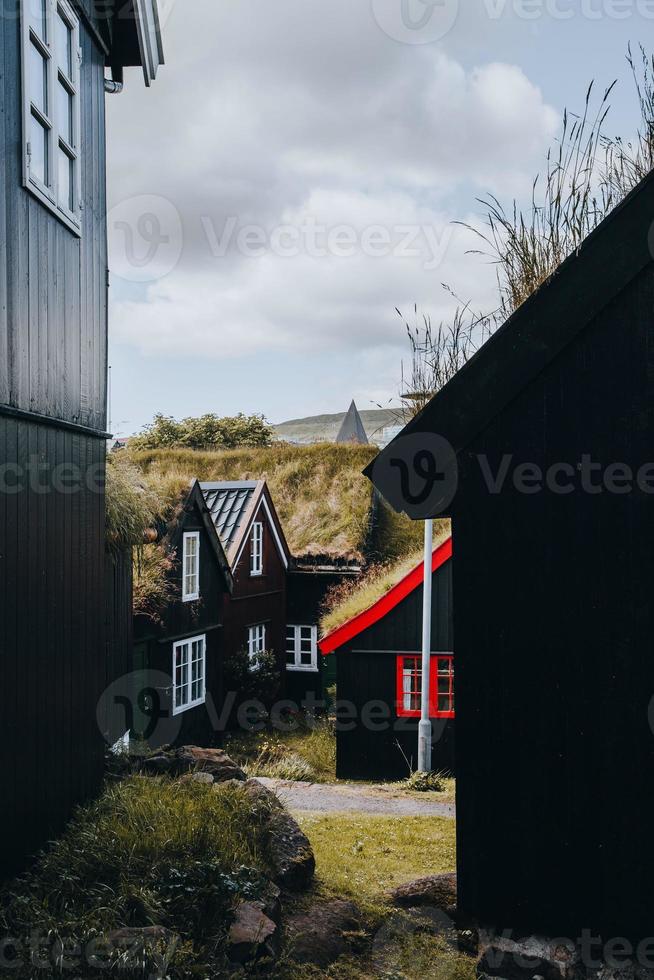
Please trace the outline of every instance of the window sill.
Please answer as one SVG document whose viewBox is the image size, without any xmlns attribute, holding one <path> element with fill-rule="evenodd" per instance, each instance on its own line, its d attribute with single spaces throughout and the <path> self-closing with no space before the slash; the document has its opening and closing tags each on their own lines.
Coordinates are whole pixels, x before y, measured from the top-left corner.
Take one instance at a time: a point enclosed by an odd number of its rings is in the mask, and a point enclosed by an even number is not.
<svg viewBox="0 0 654 980">
<path fill-rule="evenodd" d="M 176 707 L 173 707 L 173 716 L 178 715 L 197 707 L 206 704 L 206 694 L 202 698 L 184 705 Z"/>
<path fill-rule="evenodd" d="M 56 218 L 78 238 L 82 238 L 81 222 L 78 222 L 57 206 L 56 204 L 35 181 L 28 177 L 24 181 L 24 188 L 32 195 Z"/>
<path fill-rule="evenodd" d="M 190 595 L 184 596 L 182 596 L 182 602 L 185 603 L 190 602 L 197 601 L 200 597 L 199 593 Z"/>
<path fill-rule="evenodd" d="M 319 671 L 318 666 L 307 667 L 307 666 L 286 665 L 286 670 L 289 672 L 309 672 L 318 673 Z"/>
</svg>

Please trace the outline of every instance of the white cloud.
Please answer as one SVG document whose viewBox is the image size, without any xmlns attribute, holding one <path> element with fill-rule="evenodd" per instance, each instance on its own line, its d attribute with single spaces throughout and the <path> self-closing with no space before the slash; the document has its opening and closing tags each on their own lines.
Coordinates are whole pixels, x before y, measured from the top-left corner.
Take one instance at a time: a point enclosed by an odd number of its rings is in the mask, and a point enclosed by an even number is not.
<svg viewBox="0 0 654 980">
<path fill-rule="evenodd" d="M 444 281 L 480 305 L 493 302 L 493 269 L 463 254 L 472 242 L 450 224 L 462 195 L 471 201 L 482 189 L 505 195 L 525 192 L 557 125 L 557 114 L 520 69 L 510 64 L 487 64 L 468 70 L 440 49 L 396 44 L 376 26 L 367 4 L 351 4 L 350 0 L 280 0 L 273 4 L 178 0 L 168 20 L 165 38 L 167 62 L 153 88 L 145 93 L 132 75 L 125 95 L 109 102 L 110 127 L 120 130 L 120 139 L 110 139 L 110 193 L 123 221 L 132 201 L 133 233 L 138 244 L 138 197 L 146 193 L 170 202 L 182 220 L 179 260 L 165 277 L 146 285 L 136 300 L 114 275 L 111 318 L 114 339 L 148 354 L 170 356 L 196 349 L 199 357 L 220 359 L 275 350 L 371 350 L 398 339 L 393 309 L 418 302 L 438 318 L 452 306 L 439 284 Z M 351 255 L 315 255 L 307 243 L 306 222 L 332 229 L 347 224 L 356 239 Z M 249 225 L 260 226 L 265 243 L 260 258 L 246 255 L 233 234 L 223 255 L 216 256 L 207 228 L 219 239 L 230 218 L 238 231 Z M 300 242 L 292 258 L 282 254 L 271 237 L 281 225 L 297 230 Z M 387 232 L 393 246 L 387 255 L 372 255 L 363 238 L 373 225 Z M 131 280 L 118 237 L 113 236 L 112 268 Z M 401 226 L 419 229 L 407 256 L 400 247 Z M 160 232 L 168 235 L 167 210 L 163 204 Z"/>
</svg>

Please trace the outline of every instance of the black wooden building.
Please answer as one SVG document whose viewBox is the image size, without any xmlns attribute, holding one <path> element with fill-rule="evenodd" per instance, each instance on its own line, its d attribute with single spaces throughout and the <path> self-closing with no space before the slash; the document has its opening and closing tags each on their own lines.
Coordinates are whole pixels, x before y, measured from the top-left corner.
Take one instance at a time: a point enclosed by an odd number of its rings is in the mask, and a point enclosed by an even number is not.
<svg viewBox="0 0 654 980">
<path fill-rule="evenodd" d="M 336 656 L 337 664 L 339 716 L 337 726 L 337 775 L 342 778 L 389 780 L 406 778 L 417 766 L 418 724 L 420 716 L 421 654 L 424 568 L 420 563 L 371 606 L 321 639 L 320 648 L 325 659 Z M 454 767 L 454 655 L 453 650 L 451 568 L 452 542 L 449 538 L 434 550 L 432 558 L 432 611 L 430 693 L 430 714 L 432 726 L 432 769 L 452 774 Z"/>
<path fill-rule="evenodd" d="M 2 126 L 0 161 L 0 634 L 0 719 L 0 770 L 3 775 L 2 836 L 0 840 L 0 877 L 16 866 L 67 818 L 73 804 L 96 790 L 102 775 L 104 744 L 95 709 L 106 684 L 104 481 L 106 432 L 107 266 L 106 240 L 105 73 L 109 66 L 119 82 L 124 65 L 142 64 L 149 85 L 161 60 L 155 0 L 135 0 L 135 4 L 6 0 L 0 19 L 0 103 Z"/>
<path fill-rule="evenodd" d="M 161 541 L 170 562 L 167 585 L 169 599 L 157 618 L 138 614 L 134 619 L 134 690 L 131 699 L 135 715 L 131 727 L 134 738 L 144 737 L 152 749 L 168 743 L 211 745 L 220 739 L 220 714 L 224 701 L 223 674 L 225 639 L 223 626 L 225 599 L 233 588 L 232 572 L 199 483 L 195 482 L 161 533 Z"/>
<path fill-rule="evenodd" d="M 448 509 L 453 521 L 454 632 L 457 656 L 457 733 L 456 748 L 459 900 L 464 911 L 497 927 L 577 937 L 583 927 L 611 936 L 650 937 L 654 918 L 654 793 L 654 734 L 652 729 L 654 602 L 654 267 L 652 255 L 654 176 L 644 180 L 535 294 L 531 296 L 376 460 L 368 473 L 390 502 L 417 518 Z M 424 479 L 428 472 L 437 478 L 432 488 Z"/>
</svg>

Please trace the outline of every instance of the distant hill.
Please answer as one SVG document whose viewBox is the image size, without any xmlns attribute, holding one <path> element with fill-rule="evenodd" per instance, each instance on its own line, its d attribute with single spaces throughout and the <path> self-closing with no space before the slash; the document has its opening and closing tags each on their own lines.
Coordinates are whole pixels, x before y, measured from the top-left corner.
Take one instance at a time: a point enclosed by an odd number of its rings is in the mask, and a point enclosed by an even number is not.
<svg viewBox="0 0 654 980">
<path fill-rule="evenodd" d="M 346 412 L 335 414 L 326 414 L 291 420 L 279 424 L 273 427 L 277 438 L 299 444 L 335 441 Z M 371 442 L 380 444 L 385 441 L 382 436 L 382 432 L 386 427 L 397 426 L 400 422 L 399 409 L 382 409 L 358 410 L 368 437 Z"/>
</svg>

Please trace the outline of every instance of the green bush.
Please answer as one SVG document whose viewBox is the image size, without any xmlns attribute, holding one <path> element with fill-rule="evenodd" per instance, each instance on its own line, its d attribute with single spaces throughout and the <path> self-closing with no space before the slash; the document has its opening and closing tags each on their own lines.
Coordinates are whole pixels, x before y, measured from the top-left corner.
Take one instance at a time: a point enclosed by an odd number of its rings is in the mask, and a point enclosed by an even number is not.
<svg viewBox="0 0 654 980">
<path fill-rule="evenodd" d="M 242 447 L 266 447 L 272 444 L 273 430 L 262 415 L 247 416 L 242 413 L 232 417 L 219 417 L 211 412 L 198 418 L 188 417 L 178 421 L 162 414 L 156 414 L 152 423 L 145 426 L 141 434 L 130 440 L 130 447 L 141 450 L 164 449 L 178 447 L 200 450 L 223 449 L 232 449 Z"/>
<path fill-rule="evenodd" d="M 445 787 L 443 774 L 439 772 L 420 772 L 416 771 L 411 774 L 406 781 L 406 786 L 408 790 L 419 792 L 442 792 Z"/>
</svg>

